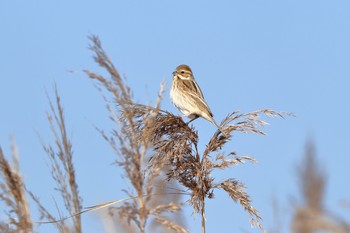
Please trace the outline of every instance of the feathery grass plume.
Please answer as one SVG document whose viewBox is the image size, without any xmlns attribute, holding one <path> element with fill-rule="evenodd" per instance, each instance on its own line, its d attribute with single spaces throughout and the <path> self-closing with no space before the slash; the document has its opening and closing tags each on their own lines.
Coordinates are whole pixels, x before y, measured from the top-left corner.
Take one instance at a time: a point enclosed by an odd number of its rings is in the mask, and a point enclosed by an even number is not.
<svg viewBox="0 0 350 233">
<path fill-rule="evenodd" d="M 152 232 L 166 232 L 170 233 L 175 232 L 187 232 L 184 230 L 185 222 L 181 214 L 174 215 L 173 213 L 177 213 L 182 210 L 180 210 L 180 196 L 173 193 L 170 194 L 168 190 L 177 191 L 176 184 L 168 183 L 163 175 L 157 177 L 155 181 L 153 182 L 154 192 L 153 198 L 149 198 L 149 204 L 151 211 L 150 216 L 155 216 L 149 219 L 148 224 L 147 231 Z M 139 230 L 135 224 L 129 224 L 121 218 L 117 218 L 114 216 L 118 215 L 119 208 L 111 207 L 106 210 L 101 209 L 100 211 L 102 220 L 103 220 L 106 232 L 139 232 Z"/>
<path fill-rule="evenodd" d="M 29 205 L 25 193 L 26 191 L 24 182 L 20 174 L 19 163 L 18 156 L 19 158 L 18 150 L 14 142 L 11 147 L 13 164 L 11 165 L 9 161 L 5 156 L 0 146 L 0 198 L 10 210 L 7 214 L 8 216 L 8 222 L 0 222 L 0 232 L 16 233 L 14 232 L 23 233 L 29 233 L 33 232 L 33 225 L 30 213 Z"/>
<path fill-rule="evenodd" d="M 146 232 L 147 223 L 153 220 L 165 227 L 180 232 L 188 232 L 185 228 L 175 222 L 172 218 L 167 216 L 170 213 L 177 213 L 181 208 L 180 203 L 171 202 L 164 204 L 156 201 L 161 194 L 156 192 L 155 188 L 156 178 L 162 175 L 162 166 L 153 166 L 151 170 L 147 166 L 148 156 L 152 148 L 151 137 L 145 137 L 140 130 L 140 125 L 145 125 L 153 129 L 157 121 L 158 112 L 163 112 L 159 108 L 160 103 L 164 89 L 164 84 L 161 85 L 159 96 L 154 108 L 140 104 L 135 103 L 132 98 L 131 90 L 125 83 L 114 66 L 102 47 L 99 39 L 95 35 L 89 38 L 92 42 L 91 49 L 95 54 L 94 59 L 100 66 L 107 70 L 112 79 L 108 79 L 100 75 L 87 70 L 84 71 L 90 78 L 95 80 L 111 94 L 113 102 L 106 101 L 107 107 L 110 114 L 110 118 L 115 125 L 110 136 L 101 130 L 98 129 L 101 134 L 104 138 L 112 147 L 117 155 L 116 164 L 124 169 L 125 176 L 129 181 L 132 187 L 129 191 L 124 190 L 131 199 L 125 202 L 119 207 L 116 208 L 121 218 L 126 219 L 127 223 L 135 225 L 141 233 Z M 140 115 L 136 108 L 147 109 L 147 113 Z M 177 194 L 173 192 L 173 194 L 163 194 L 161 195 L 176 196 Z M 114 214 L 114 208 L 110 208 L 110 212 Z M 138 198 L 131 198 L 136 196 Z"/>
<path fill-rule="evenodd" d="M 230 178 L 218 182 L 211 174 L 214 169 L 226 169 L 235 165 L 248 161 L 255 162 L 255 159 L 248 156 L 237 156 L 235 152 L 231 152 L 227 154 L 220 152 L 222 148 L 231 138 L 233 132 L 254 133 L 265 135 L 265 132 L 258 128 L 268 123 L 259 118 L 262 113 L 268 116 L 282 116 L 286 114 L 264 109 L 248 113 L 240 114 L 236 111 L 230 114 L 222 121 L 220 126 L 221 130 L 217 130 L 209 141 L 203 154 L 199 155 L 197 147 L 198 143 L 198 135 L 195 129 L 183 122 L 181 118 L 164 111 L 159 111 L 154 121 L 158 122 L 151 127 L 139 120 L 139 127 L 144 137 L 151 137 L 153 142 L 154 152 L 148 165 L 152 168 L 161 164 L 169 169 L 167 175 L 169 180 L 177 180 L 190 191 L 190 196 L 189 202 L 193 207 L 195 213 L 200 212 L 202 217 L 202 232 L 205 232 L 205 198 L 214 198 L 214 189 L 223 189 L 234 201 L 239 203 L 249 213 L 251 225 L 256 226 L 263 230 L 260 217 L 257 210 L 251 204 L 251 199 L 245 191 L 244 184 L 234 179 Z M 138 113 L 137 116 L 147 115 L 149 111 L 149 107 L 136 106 L 132 109 Z M 211 153 L 216 153 L 215 158 L 211 157 Z"/>
<path fill-rule="evenodd" d="M 152 183 L 154 189 L 154 193 L 158 194 L 161 193 L 169 193 L 169 195 L 156 195 L 159 197 L 150 199 L 150 205 L 153 206 L 152 211 L 152 215 L 156 216 L 150 223 L 150 232 L 170 232 L 168 233 L 177 232 L 187 232 L 183 229 L 186 225 L 183 215 L 180 211 L 182 211 L 180 203 L 181 203 L 181 195 L 173 195 L 179 191 L 178 183 L 174 181 L 169 183 L 166 179 L 165 172 L 163 169 L 160 174 Z M 165 230 L 163 226 L 169 226 Z"/>
<path fill-rule="evenodd" d="M 68 225 L 62 221 L 57 221 L 58 219 L 43 206 L 38 198 L 34 194 L 30 192 L 31 197 L 38 206 L 41 215 L 41 219 L 45 219 L 49 222 L 54 222 L 61 233 L 67 233 L 71 232 L 80 233 L 82 232 L 81 220 L 81 216 L 75 214 L 81 212 L 82 208 L 82 199 L 79 195 L 78 185 L 76 179 L 75 169 L 73 163 L 73 156 L 72 145 L 67 133 L 63 107 L 62 106 L 56 85 L 55 87 L 55 99 L 56 107 L 49 97 L 48 97 L 51 113 L 47 113 L 47 118 L 49 122 L 51 131 L 55 140 L 55 146 L 42 144 L 44 150 L 50 159 L 51 169 L 51 174 L 57 186 L 56 189 L 60 194 L 64 203 L 66 209 L 72 218 L 73 226 Z M 62 211 L 58 208 L 57 206 L 58 211 Z M 61 215 L 59 219 L 63 218 Z"/>
<path fill-rule="evenodd" d="M 326 182 L 327 177 L 325 171 L 320 168 L 316 156 L 313 142 L 307 142 L 305 151 L 305 157 L 298 169 L 298 174 L 300 182 L 301 191 L 304 202 L 302 205 L 294 205 L 295 211 L 292 221 L 291 228 L 292 232 L 301 233 L 310 233 L 318 231 L 337 233 L 345 233 L 350 232 L 350 222 L 343 219 L 327 211 L 323 204 L 323 200 L 325 192 Z"/>
</svg>

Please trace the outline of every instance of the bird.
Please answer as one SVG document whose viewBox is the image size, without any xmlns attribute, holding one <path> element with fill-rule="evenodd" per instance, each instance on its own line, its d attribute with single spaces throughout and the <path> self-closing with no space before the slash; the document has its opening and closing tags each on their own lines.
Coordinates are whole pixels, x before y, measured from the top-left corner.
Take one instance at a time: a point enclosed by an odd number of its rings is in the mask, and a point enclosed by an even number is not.
<svg viewBox="0 0 350 233">
<path fill-rule="evenodd" d="M 170 98 L 173 104 L 186 116 L 191 119 L 187 124 L 200 117 L 204 118 L 212 123 L 221 131 L 220 126 L 216 122 L 213 117 L 213 115 L 206 101 L 205 100 L 202 92 L 194 77 L 193 73 L 191 69 L 188 65 L 182 64 L 177 67 L 173 73 L 172 85 L 170 92 Z"/>
</svg>

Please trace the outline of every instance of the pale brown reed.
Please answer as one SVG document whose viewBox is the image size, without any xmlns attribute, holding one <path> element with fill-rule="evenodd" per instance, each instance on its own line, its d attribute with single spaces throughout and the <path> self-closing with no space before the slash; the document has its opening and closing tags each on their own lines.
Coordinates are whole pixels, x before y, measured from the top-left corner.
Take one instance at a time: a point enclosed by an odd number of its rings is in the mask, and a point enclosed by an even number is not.
<svg viewBox="0 0 350 233">
<path fill-rule="evenodd" d="M 60 217 L 58 218 L 48 210 L 32 192 L 28 192 L 37 205 L 41 216 L 41 220 L 45 220 L 49 223 L 55 224 L 60 233 L 81 233 L 82 229 L 81 216 L 76 214 L 82 211 L 82 199 L 79 194 L 78 185 L 76 179 L 76 172 L 74 166 L 72 144 L 67 134 L 64 112 L 56 85 L 55 87 L 55 105 L 48 96 L 51 113 L 47 113 L 47 118 L 49 122 L 51 131 L 55 141 L 54 146 L 50 144 L 46 145 L 43 141 L 42 145 L 43 148 L 50 160 L 51 170 L 51 175 L 57 186 L 54 190 L 58 191 L 62 199 L 66 211 L 68 211 L 68 215 L 72 216 L 72 225 L 60 220 L 65 217 L 60 215 L 62 210 L 57 207 Z"/>
<path fill-rule="evenodd" d="M 338 216 L 328 210 L 324 206 L 323 200 L 325 195 L 327 176 L 325 170 L 321 168 L 317 159 L 313 142 L 309 141 L 306 145 L 304 158 L 297 170 L 299 180 L 301 195 L 303 199 L 303 203 L 298 204 L 294 204 L 294 214 L 291 225 L 291 231 L 297 233 L 329 232 L 336 233 L 346 233 L 350 232 L 350 225 L 349 221 Z"/>
<path fill-rule="evenodd" d="M 145 232 L 146 219 L 160 212 L 150 208 L 149 201 L 154 195 L 151 184 L 153 180 L 164 168 L 167 172 L 166 176 L 169 181 L 176 180 L 187 189 L 186 193 L 191 196 L 188 201 L 193 207 L 195 213 L 200 212 L 202 217 L 202 232 L 205 232 L 205 198 L 214 198 L 214 190 L 219 189 L 226 191 L 231 198 L 242 206 L 249 213 L 251 224 L 263 229 L 258 211 L 252 206 L 250 196 L 246 193 L 244 184 L 232 178 L 228 178 L 222 181 L 217 181 L 211 174 L 214 169 L 225 169 L 247 161 L 256 161 L 248 156 L 238 156 L 233 152 L 226 154 L 219 151 L 225 144 L 231 140 L 231 135 L 235 132 L 266 134 L 259 128 L 267 123 L 259 118 L 261 114 L 283 117 L 286 113 L 275 112 L 267 109 L 241 114 L 237 111 L 230 114 L 221 122 L 221 131 L 215 132 L 202 155 L 198 153 L 197 147 L 198 143 L 198 134 L 195 128 L 186 124 L 181 118 L 159 108 L 164 86 L 161 84 L 161 90 L 155 107 L 147 106 L 133 101 L 130 88 L 126 85 L 102 47 L 100 40 L 95 36 L 90 37 L 92 44 L 91 49 L 95 54 L 94 60 L 102 67 L 107 70 L 111 78 L 110 80 L 98 74 L 85 70 L 86 74 L 91 78 L 98 81 L 113 97 L 113 103 L 107 102 L 107 107 L 111 114 L 111 119 L 119 128 L 113 130 L 113 135 L 109 136 L 100 130 L 103 137 L 111 144 L 118 156 L 118 164 L 123 167 L 126 174 L 138 196 L 138 201 L 125 203 L 119 210 L 120 216 L 136 223 L 141 232 Z M 163 211 L 170 211 L 175 208 L 171 205 L 159 208 Z M 159 219 L 160 222 L 174 229 L 168 221 Z M 214 158 L 210 155 L 213 153 L 217 154 Z M 134 196 L 133 192 L 128 195 Z"/>
<path fill-rule="evenodd" d="M 7 213 L 8 218 L 8 222 L 0 222 L 0 232 L 13 233 L 29 233 L 33 232 L 33 225 L 31 217 L 29 205 L 26 196 L 26 190 L 24 182 L 22 177 L 20 173 L 19 163 L 18 156 L 19 158 L 18 150 L 14 142 L 12 148 L 12 165 L 6 158 L 0 146 L 0 176 L 1 177 L 0 184 L 0 198 L 6 205 L 9 210 Z"/>
<path fill-rule="evenodd" d="M 147 167 L 149 154 L 152 149 L 151 137 L 143 137 L 140 131 L 140 126 L 138 112 L 132 108 L 139 106 L 146 107 L 149 111 L 142 117 L 143 124 L 153 127 L 154 124 L 157 124 L 156 119 L 158 112 L 162 112 L 159 107 L 162 96 L 164 85 L 161 85 L 159 96 L 154 108 L 138 104 L 133 101 L 131 90 L 125 83 L 103 49 L 98 38 L 94 36 L 90 37 L 92 42 L 91 49 L 94 53 L 94 59 L 100 66 L 107 70 L 112 79 L 109 80 L 98 74 L 85 70 L 86 74 L 91 78 L 95 80 L 111 94 L 112 102 L 110 102 L 105 98 L 110 117 L 115 126 L 110 136 L 103 131 L 98 129 L 101 134 L 112 147 L 117 155 L 116 164 L 123 168 L 125 177 L 130 183 L 132 189 L 124 190 L 131 199 L 125 202 L 118 207 L 114 208 L 110 208 L 110 214 L 114 215 L 116 209 L 120 217 L 126 220 L 128 224 L 133 224 L 142 233 L 147 231 L 147 223 L 152 222 L 157 222 L 159 226 L 165 227 L 167 229 L 178 232 L 187 232 L 184 226 L 176 222 L 173 218 L 169 217 L 169 213 L 178 213 L 181 209 L 181 205 L 177 201 L 178 192 L 176 191 L 158 193 L 156 186 L 157 178 L 164 176 L 164 167 L 158 166 L 151 169 Z M 161 195 L 168 196 L 168 203 L 159 202 Z"/>
<path fill-rule="evenodd" d="M 211 174 L 214 169 L 225 169 L 235 165 L 249 161 L 255 162 L 255 159 L 248 156 L 238 156 L 233 152 L 226 154 L 220 152 L 221 148 L 231 139 L 231 135 L 234 131 L 238 131 L 246 133 L 251 133 L 266 134 L 257 128 L 267 123 L 257 118 L 263 113 L 270 116 L 279 116 L 282 114 L 268 110 L 260 110 L 245 114 L 231 113 L 220 123 L 221 131 L 217 130 L 207 145 L 205 151 L 200 156 L 197 149 L 198 141 L 198 135 L 193 126 L 189 126 L 183 122 L 182 118 L 161 110 L 156 115 L 155 124 L 149 125 L 144 123 L 143 118 L 149 114 L 150 107 L 139 105 L 131 106 L 138 120 L 139 128 L 139 132 L 142 132 L 141 138 L 150 138 L 153 144 L 154 152 L 150 159 L 149 164 L 150 170 L 160 166 L 168 168 L 167 176 L 169 180 L 176 180 L 189 190 L 191 196 L 188 201 L 193 207 L 195 213 L 200 212 L 202 217 L 202 224 L 205 224 L 205 198 L 213 198 L 215 189 L 223 189 L 236 202 L 243 206 L 245 210 L 249 213 L 252 226 L 256 226 L 263 230 L 260 217 L 257 210 L 251 204 L 251 197 L 246 193 L 244 184 L 232 178 L 228 178 L 218 183 Z M 210 154 L 216 152 L 215 158 L 211 158 Z M 202 225 L 202 231 L 205 231 L 205 225 Z"/>
</svg>

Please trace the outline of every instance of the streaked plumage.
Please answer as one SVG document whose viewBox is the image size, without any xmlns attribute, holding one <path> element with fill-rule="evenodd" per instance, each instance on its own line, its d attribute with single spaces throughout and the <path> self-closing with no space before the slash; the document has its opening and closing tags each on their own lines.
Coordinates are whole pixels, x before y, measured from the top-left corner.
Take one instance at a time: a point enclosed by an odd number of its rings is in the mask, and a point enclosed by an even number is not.
<svg viewBox="0 0 350 233">
<path fill-rule="evenodd" d="M 193 120 L 199 117 L 202 117 L 213 123 L 215 125 L 220 129 L 220 128 L 213 118 L 213 115 L 208 105 L 205 100 L 201 90 L 194 78 L 192 71 L 189 66 L 185 65 L 179 65 L 173 73 L 172 88 L 171 86 L 170 97 L 174 105 L 186 116 Z"/>
</svg>

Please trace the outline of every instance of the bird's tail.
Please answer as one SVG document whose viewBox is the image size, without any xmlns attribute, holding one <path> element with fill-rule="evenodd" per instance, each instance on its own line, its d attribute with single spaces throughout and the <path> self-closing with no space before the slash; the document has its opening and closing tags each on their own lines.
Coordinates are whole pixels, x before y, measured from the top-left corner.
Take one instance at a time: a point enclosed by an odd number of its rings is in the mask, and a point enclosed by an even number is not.
<svg viewBox="0 0 350 233">
<path fill-rule="evenodd" d="M 210 117 L 209 121 L 211 121 L 218 129 L 223 135 L 228 136 L 222 129 L 222 127 L 217 124 L 213 117 Z"/>
</svg>

